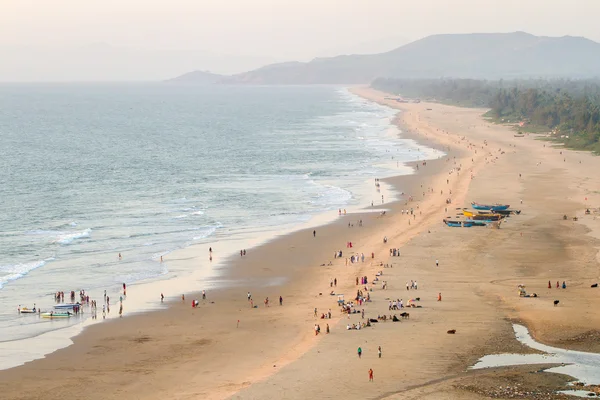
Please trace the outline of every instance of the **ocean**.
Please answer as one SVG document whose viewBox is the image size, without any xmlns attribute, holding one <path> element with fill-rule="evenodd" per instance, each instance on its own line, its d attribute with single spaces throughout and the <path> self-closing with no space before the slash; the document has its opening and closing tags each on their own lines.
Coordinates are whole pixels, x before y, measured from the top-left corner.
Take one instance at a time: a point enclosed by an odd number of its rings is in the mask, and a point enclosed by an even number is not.
<svg viewBox="0 0 600 400">
<path fill-rule="evenodd" d="M 0 369 L 44 355 L 25 351 L 30 339 L 73 334 L 73 325 L 83 325 L 86 317 L 57 321 L 17 313 L 18 305 L 52 310 L 55 293 L 84 290 L 100 303 L 105 289 L 116 299 L 123 282 L 135 287 L 152 281 L 184 278 L 193 271 L 171 270 L 168 262 L 160 263 L 160 257 L 182 248 L 199 245 L 205 253 L 209 246 L 233 251 L 227 243 L 240 243 L 251 237 L 270 237 L 308 223 L 317 215 L 336 215 L 339 208 L 355 209 L 381 201 L 364 188 L 378 178 L 412 172 L 402 162 L 439 157 L 438 152 L 397 137 L 397 130 L 390 123 L 396 111 L 364 100 L 339 87 L 187 86 L 158 84 L 36 84 L 2 85 L 0 91 L 0 196 L 3 205 L 0 217 L 0 350 Z M 212 265 L 207 262 L 193 267 L 209 271 Z M 40 352 L 45 353 L 61 346 L 52 344 Z"/>
</svg>

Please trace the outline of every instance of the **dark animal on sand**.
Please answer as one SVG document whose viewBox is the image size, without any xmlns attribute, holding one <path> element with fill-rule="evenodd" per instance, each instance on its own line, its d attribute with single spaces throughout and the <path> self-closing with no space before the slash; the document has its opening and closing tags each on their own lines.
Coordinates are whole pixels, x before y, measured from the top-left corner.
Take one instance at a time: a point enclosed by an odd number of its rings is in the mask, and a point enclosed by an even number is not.
<svg viewBox="0 0 600 400">
<path fill-rule="evenodd" d="M 450 334 L 455 334 L 456 332 L 456 330 L 454 329 L 450 330 L 448 330 L 447 333 Z"/>
<path fill-rule="evenodd" d="M 554 306 L 557 306 L 559 304 L 559 300 L 554 300 Z"/>
<path fill-rule="evenodd" d="M 598 287 L 598 283 L 594 283 L 596 284 L 592 284 L 591 287 L 592 288 L 597 288 Z"/>
<path fill-rule="evenodd" d="M 409 318 L 410 314 L 406 312 L 404 312 L 400 314 L 401 317 L 407 319 Z"/>
</svg>

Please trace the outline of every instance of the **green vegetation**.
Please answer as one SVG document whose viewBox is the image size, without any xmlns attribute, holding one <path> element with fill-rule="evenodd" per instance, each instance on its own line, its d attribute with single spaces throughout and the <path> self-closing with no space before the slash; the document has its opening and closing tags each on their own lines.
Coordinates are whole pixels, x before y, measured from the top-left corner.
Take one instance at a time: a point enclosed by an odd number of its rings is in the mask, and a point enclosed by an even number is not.
<svg viewBox="0 0 600 400">
<path fill-rule="evenodd" d="M 518 129 L 524 132 L 552 132 L 553 139 L 571 148 L 590 150 L 600 154 L 600 82 L 589 80 L 562 80 L 488 81 L 447 79 L 437 80 L 413 80 L 377 79 L 371 84 L 374 88 L 408 97 L 417 97 L 449 104 L 471 107 L 487 107 L 491 110 L 485 115 L 495 122 L 525 122 L 524 126 Z"/>
</svg>

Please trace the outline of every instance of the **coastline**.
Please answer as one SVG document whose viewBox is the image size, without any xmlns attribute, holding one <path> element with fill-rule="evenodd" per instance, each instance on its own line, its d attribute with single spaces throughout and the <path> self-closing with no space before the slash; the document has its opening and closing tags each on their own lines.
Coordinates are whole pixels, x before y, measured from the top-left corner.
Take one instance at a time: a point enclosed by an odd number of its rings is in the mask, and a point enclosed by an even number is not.
<svg viewBox="0 0 600 400">
<path fill-rule="evenodd" d="M 93 386 L 95 393 L 90 398 L 122 398 L 123 393 L 140 398 L 195 398 L 200 395 L 210 398 L 304 398 L 330 393 L 340 396 L 358 393 L 366 380 L 362 377 L 369 365 L 375 365 L 377 388 L 369 395 L 390 399 L 431 385 L 434 397 L 445 391 L 453 398 L 476 398 L 443 383 L 485 353 L 522 350 L 511 335 L 509 317 L 524 319 L 536 339 L 553 343 L 559 325 L 564 338 L 593 328 L 598 318 L 587 314 L 596 299 L 584 293 L 585 281 L 591 279 L 598 266 L 590 261 L 590 249 L 584 253 L 585 267 L 576 267 L 560 249 L 545 255 L 546 264 L 566 263 L 553 272 L 567 278 L 576 288 L 561 293 L 565 308 L 553 308 L 550 301 L 533 303 L 515 296 L 516 282 L 527 280 L 528 287 L 542 294 L 547 268 L 536 260 L 549 243 L 562 243 L 584 233 L 597 233 L 597 226 L 584 230 L 580 224 L 562 223 L 565 239 L 559 240 L 554 220 L 547 221 L 548 209 L 558 222 L 561 212 L 582 213 L 574 192 L 568 194 L 569 210 L 564 209 L 564 196 L 547 197 L 554 179 L 566 184 L 571 176 L 558 170 L 562 162 L 556 149 L 539 150 L 541 143 L 496 136 L 507 128 L 483 129 L 484 124 L 467 126 L 461 118 L 475 118 L 477 111 L 434 105 L 436 124 L 445 123 L 443 131 L 428 121 L 425 106 L 407 107 L 401 120 L 418 139 L 427 146 L 435 140 L 448 151 L 445 158 L 430 162 L 416 174 L 385 179 L 403 192 L 417 196 L 423 189 L 436 188 L 418 200 L 420 212 L 413 223 L 398 211 L 409 206 L 404 200 L 386 204 L 389 214 L 382 219 L 376 214 L 350 214 L 317 229 L 317 238 L 312 238 L 312 228 L 286 235 L 253 249 L 245 258 L 232 261 L 239 280 L 258 280 L 249 285 L 214 293 L 194 311 L 187 303 L 174 303 L 168 312 L 148 313 L 104 324 L 75 338 L 75 345 L 22 367 L 0 372 L 0 389 L 11 398 L 56 398 L 74 394 Z M 381 269 L 391 286 L 387 293 L 374 286 L 373 303 L 365 306 L 370 316 L 387 311 L 387 297 L 404 296 L 403 282 L 415 278 L 422 284 L 418 292 L 424 308 L 411 311 L 411 320 L 398 324 L 381 324 L 366 331 L 346 331 L 340 314 L 327 294 L 330 279 L 335 276 L 340 283 L 335 291 L 349 294 L 356 290 L 354 276 L 372 275 Z M 445 196 L 436 192 L 440 187 L 453 189 L 453 206 L 460 207 L 472 200 L 514 202 L 521 197 L 527 210 L 522 217 L 511 219 L 502 230 L 450 229 L 440 225 Z M 375 260 L 348 267 L 331 257 L 334 250 L 343 249 L 350 239 L 357 252 L 375 252 Z M 250 310 L 244 297 L 250 289 L 260 305 L 263 297 L 283 295 L 284 305 Z M 358 344 L 367 350 L 356 380 L 346 381 L 343 370 L 356 370 L 358 360 L 351 354 Z M 516 180 L 516 161 L 532 164 L 544 156 L 544 170 L 534 172 L 524 167 L 525 179 Z M 314 338 L 312 324 L 331 322 L 332 333 Z M 334 308 L 333 320 L 314 319 L 312 308 Z M 290 277 L 279 286 L 269 287 L 263 283 L 286 272 Z M 378 360 L 372 343 L 383 343 L 385 358 Z M 388 247 L 401 247 L 401 258 L 388 257 Z M 348 228 L 346 223 L 363 218 L 365 226 Z M 363 89 L 362 96 L 381 101 L 377 93 Z M 576 322 L 567 330 L 556 314 Z M 495 148 L 516 143 L 516 149 L 502 153 Z M 598 241 L 580 239 L 578 250 Z M 485 139 L 491 149 L 474 153 Z M 448 172 L 464 163 L 460 177 Z M 582 310 L 569 306 L 569 298 L 578 300 Z M 29 388 L 25 383 L 27 375 L 38 378 Z M 487 243 L 494 243 L 485 253 L 476 250 Z M 445 301 L 436 304 L 435 297 L 441 290 Z M 445 334 L 449 328 L 458 328 L 456 337 Z M 393 263 L 395 268 L 383 269 L 377 263 Z M 434 261 L 440 258 L 441 269 L 432 268 Z M 581 161 L 589 162 L 589 155 L 581 155 Z M 388 236 L 389 244 L 382 244 L 382 236 Z M 60 380 L 68 370 L 73 376 Z M 543 154 L 530 153 L 535 148 Z M 320 267 L 330 261 L 335 265 Z"/>
<path fill-rule="evenodd" d="M 241 284 L 238 280 L 225 274 L 229 261 L 236 258 L 236 252 L 241 248 L 249 249 L 269 242 L 277 237 L 304 229 L 322 226 L 331 223 L 338 218 L 337 214 L 323 212 L 313 215 L 308 222 L 284 225 L 283 229 L 273 230 L 266 228 L 259 228 L 237 236 L 233 239 L 219 237 L 213 242 L 194 244 L 162 254 L 165 260 L 165 268 L 169 267 L 171 278 L 158 277 L 128 284 L 128 297 L 124 304 L 126 317 L 136 314 L 164 309 L 166 306 L 155 301 L 163 291 L 167 297 L 165 303 L 170 299 L 178 299 L 182 293 L 188 294 L 205 289 L 210 291 L 219 289 L 223 286 L 235 287 Z M 5 354 L 11 353 L 20 354 L 19 346 L 34 349 L 31 354 L 21 355 L 29 361 L 50 353 L 58 348 L 70 346 L 73 337 L 92 326 L 97 325 L 97 321 L 92 321 L 88 313 L 82 316 L 86 322 L 78 322 L 73 325 L 58 328 L 34 337 L 39 344 L 42 340 L 50 345 L 39 346 L 28 338 L 7 341 L 0 343 L 0 347 Z M 372 189 L 371 182 L 366 182 L 359 188 L 355 197 L 362 198 Z M 393 189 L 382 183 L 382 192 L 386 198 L 386 202 L 394 196 Z M 214 261 L 210 263 L 203 255 L 210 245 L 215 248 Z M 108 293 L 113 299 L 119 297 L 120 284 L 114 284 Z M 361 203 L 346 207 L 350 213 L 363 208 L 366 198 Z M 197 263 L 200 268 L 190 273 L 189 265 Z M 393 174 L 396 167 L 385 166 L 388 174 Z M 115 317 L 114 312 L 107 315 L 107 320 Z M 2 364 L 0 368 L 5 368 L 15 364 Z M 270 284 L 276 284 L 278 279 L 276 276 Z M 399 169 L 405 170 L 404 163 Z M 158 254 L 154 261 L 158 263 Z"/>
<path fill-rule="evenodd" d="M 327 232 L 339 229 L 347 223 L 341 220 L 347 220 L 351 216 L 369 218 L 397 203 L 398 189 L 395 185 L 398 177 L 407 177 L 411 175 L 401 175 L 382 179 L 382 187 L 386 200 L 392 197 L 393 201 L 367 208 L 359 205 L 348 209 L 348 214 L 342 218 L 321 214 L 312 217 L 309 222 L 288 229 L 283 235 L 263 236 L 258 239 L 254 238 L 251 243 L 244 243 L 251 250 L 244 260 L 238 262 L 236 255 L 230 251 L 220 260 L 216 260 L 213 266 L 214 271 L 220 271 L 221 275 L 212 275 L 213 282 L 227 282 L 228 289 L 220 289 L 215 301 L 229 299 L 237 286 L 245 285 L 243 291 L 248 287 L 256 290 L 273 285 L 281 285 L 285 282 L 295 282 L 301 280 L 296 271 L 287 271 L 292 274 L 285 278 L 277 277 L 264 278 L 270 280 L 265 283 L 255 272 L 238 274 L 230 272 L 243 268 L 240 264 L 246 260 L 253 263 L 254 253 L 265 248 L 268 253 L 271 243 L 283 237 L 298 235 L 317 229 Z M 65 357 L 78 357 L 89 347 L 107 337 L 114 326 L 122 328 L 123 324 L 138 326 L 139 322 L 159 318 L 172 311 L 172 307 L 180 307 L 181 301 L 173 300 L 180 297 L 179 292 L 185 292 L 186 299 L 200 298 L 200 280 L 206 276 L 191 275 L 191 286 L 197 290 L 170 290 L 177 284 L 168 280 L 153 279 L 149 282 L 142 282 L 128 286 L 129 297 L 135 298 L 136 287 L 154 288 L 157 293 L 161 291 L 169 292 L 164 306 L 159 304 L 150 309 L 138 307 L 139 310 L 122 320 L 112 318 L 101 324 L 88 322 L 49 332 L 44 335 L 54 341 L 58 340 L 62 343 L 57 350 L 37 359 L 28 361 L 23 365 L 14 367 L 7 370 L 31 367 L 37 369 L 35 365 L 38 361 L 53 363 L 57 352 L 69 354 Z M 187 261 L 198 256 L 198 250 L 206 245 L 198 244 L 174 251 L 165 256 L 165 262 L 176 261 Z M 63 337 L 59 331 L 70 330 L 74 335 Z M 307 260 L 303 260 L 296 268 L 304 267 Z M 401 168 L 415 163 L 404 162 Z M 419 147 L 425 147 L 416 140 Z M 241 281 L 250 282 L 242 285 Z M 188 300 L 183 308 L 188 307 Z M 416 139 L 414 136 L 406 139 Z M 377 195 L 381 194 L 378 188 Z M 391 126 L 396 126 L 395 121 Z"/>
</svg>

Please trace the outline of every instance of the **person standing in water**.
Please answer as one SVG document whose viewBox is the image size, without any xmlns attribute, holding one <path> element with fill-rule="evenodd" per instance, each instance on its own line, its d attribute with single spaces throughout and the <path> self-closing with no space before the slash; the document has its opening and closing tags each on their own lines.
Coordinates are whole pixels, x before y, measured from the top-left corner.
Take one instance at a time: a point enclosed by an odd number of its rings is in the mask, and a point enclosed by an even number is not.
<svg viewBox="0 0 600 400">
<path fill-rule="evenodd" d="M 118 259 L 121 260 L 122 260 L 122 256 L 120 252 L 118 255 Z"/>
</svg>

